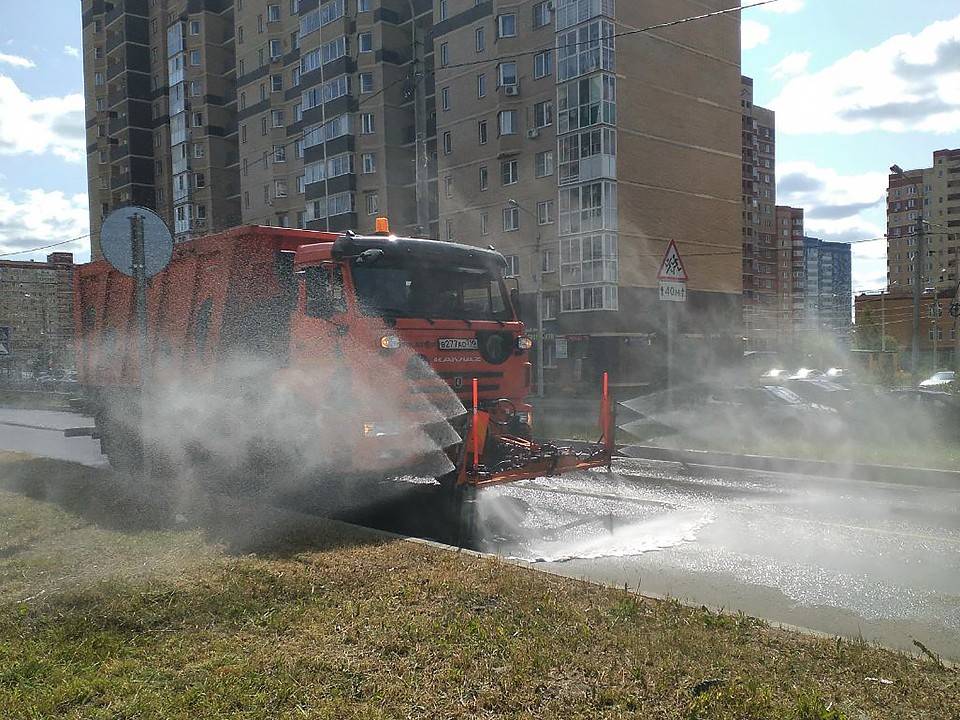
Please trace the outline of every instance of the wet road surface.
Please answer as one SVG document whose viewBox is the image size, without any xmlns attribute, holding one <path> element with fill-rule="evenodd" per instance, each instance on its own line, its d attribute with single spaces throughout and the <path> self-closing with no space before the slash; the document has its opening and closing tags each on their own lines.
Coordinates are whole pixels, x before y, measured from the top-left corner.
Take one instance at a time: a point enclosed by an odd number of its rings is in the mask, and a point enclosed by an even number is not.
<svg viewBox="0 0 960 720">
<path fill-rule="evenodd" d="M 918 653 L 916 641 L 945 659 L 960 660 L 960 487 L 946 488 L 913 483 L 908 470 L 899 481 L 882 483 L 725 469 L 707 469 L 654 461 L 619 460 L 609 475 L 604 472 L 538 480 L 480 495 L 477 504 L 477 536 L 482 549 L 529 562 L 551 572 L 610 584 L 761 617 L 774 623 L 803 627 Z"/>
</svg>

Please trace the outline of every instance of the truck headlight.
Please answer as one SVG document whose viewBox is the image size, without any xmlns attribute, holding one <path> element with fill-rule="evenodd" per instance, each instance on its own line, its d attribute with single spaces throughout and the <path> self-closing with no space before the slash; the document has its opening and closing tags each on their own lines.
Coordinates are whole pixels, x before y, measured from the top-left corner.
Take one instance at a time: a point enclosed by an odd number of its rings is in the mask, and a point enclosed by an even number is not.
<svg viewBox="0 0 960 720">
<path fill-rule="evenodd" d="M 398 349 L 401 345 L 401 341 L 399 337 L 395 335 L 385 335 L 380 338 L 380 345 L 382 349 L 389 350 Z"/>
<path fill-rule="evenodd" d="M 518 349 L 523 350 L 527 350 L 531 348 L 533 343 L 530 337 L 526 336 L 519 336 L 517 339 L 517 345 Z"/>
</svg>

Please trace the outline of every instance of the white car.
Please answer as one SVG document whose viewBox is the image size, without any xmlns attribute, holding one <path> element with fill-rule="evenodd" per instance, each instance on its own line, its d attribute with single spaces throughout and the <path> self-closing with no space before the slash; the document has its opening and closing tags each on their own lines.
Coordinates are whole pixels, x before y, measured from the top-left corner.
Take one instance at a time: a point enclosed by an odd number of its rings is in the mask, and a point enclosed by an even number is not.
<svg viewBox="0 0 960 720">
<path fill-rule="evenodd" d="M 920 382 L 918 386 L 922 388 L 942 388 L 947 385 L 952 384 L 955 378 L 955 371 L 938 371 L 928 378 Z"/>
</svg>

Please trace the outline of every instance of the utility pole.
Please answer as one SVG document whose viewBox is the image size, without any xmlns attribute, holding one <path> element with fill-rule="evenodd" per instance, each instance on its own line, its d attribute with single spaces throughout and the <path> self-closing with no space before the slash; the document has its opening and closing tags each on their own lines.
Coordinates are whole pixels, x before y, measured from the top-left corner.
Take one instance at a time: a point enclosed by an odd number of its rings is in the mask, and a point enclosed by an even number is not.
<svg viewBox="0 0 960 720">
<path fill-rule="evenodd" d="M 913 316 L 911 362 L 911 370 L 915 375 L 919 370 L 919 353 L 921 310 L 921 298 L 923 290 L 923 283 L 924 241 L 923 196 L 921 192 L 921 209 L 918 229 L 916 234 L 917 242 L 914 271 Z"/>
</svg>

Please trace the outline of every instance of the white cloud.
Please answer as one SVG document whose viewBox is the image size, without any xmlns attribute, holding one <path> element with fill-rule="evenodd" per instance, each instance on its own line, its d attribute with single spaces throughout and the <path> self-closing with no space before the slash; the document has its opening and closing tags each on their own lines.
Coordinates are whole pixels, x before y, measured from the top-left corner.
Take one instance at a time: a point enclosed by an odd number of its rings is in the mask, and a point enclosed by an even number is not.
<svg viewBox="0 0 960 720">
<path fill-rule="evenodd" d="M 85 141 L 84 102 L 82 94 L 76 93 L 64 96 L 35 99 L 24 93 L 11 78 L 0 74 L 0 154 L 6 155 L 41 154 L 50 153 L 71 162 L 81 163 L 85 162 Z"/>
<path fill-rule="evenodd" d="M 878 288 L 877 276 L 885 277 L 886 243 L 884 239 L 886 216 L 885 200 L 888 176 L 880 171 L 844 176 L 834 169 L 820 167 L 809 161 L 783 162 L 778 166 L 777 203 L 804 209 L 804 230 L 807 235 L 829 241 L 851 243 L 854 289 Z"/>
<path fill-rule="evenodd" d="M 66 195 L 60 191 L 49 192 L 39 189 L 28 189 L 11 194 L 0 189 L 0 259 L 15 260 L 44 259 L 47 253 L 59 251 L 74 253 L 76 262 L 89 260 L 89 237 L 33 253 L 11 254 L 89 235 L 89 220 L 87 198 L 86 194 Z"/>
<path fill-rule="evenodd" d="M 72 57 L 76 58 L 80 58 L 80 50 L 76 47 L 68 45 L 64 47 L 64 53 Z"/>
<path fill-rule="evenodd" d="M 741 46 L 742 50 L 749 50 L 768 42 L 771 32 L 769 26 L 763 24 L 752 20 L 743 20 L 741 23 Z"/>
<path fill-rule="evenodd" d="M 809 63 L 812 54 L 808 51 L 806 52 L 790 53 L 773 66 L 768 69 L 773 78 L 778 79 L 800 75 L 805 71 Z"/>
<path fill-rule="evenodd" d="M 951 20 L 933 23 L 916 35 L 897 35 L 870 49 L 854 52 L 819 72 L 791 79 L 769 106 L 777 112 L 778 131 L 789 133 L 832 133 L 851 134 L 878 129 L 893 132 L 912 132 L 923 131 L 942 134 L 960 130 L 960 16 Z"/>
<path fill-rule="evenodd" d="M 0 53 L 0 64 L 6 64 L 21 68 L 31 68 L 36 67 L 34 62 L 27 58 L 19 56 L 2 53 Z"/>
</svg>

